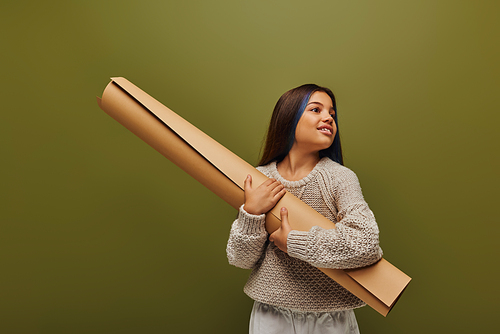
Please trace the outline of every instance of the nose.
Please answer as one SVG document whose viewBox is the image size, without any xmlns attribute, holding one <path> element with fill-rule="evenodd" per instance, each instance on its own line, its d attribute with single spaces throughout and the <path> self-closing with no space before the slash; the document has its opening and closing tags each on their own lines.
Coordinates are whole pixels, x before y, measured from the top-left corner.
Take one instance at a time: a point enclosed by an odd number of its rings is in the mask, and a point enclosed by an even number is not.
<svg viewBox="0 0 500 334">
<path fill-rule="evenodd" d="M 329 113 L 327 113 L 323 119 L 323 121 L 331 124 L 332 122 L 333 124 L 334 119 L 332 115 Z"/>
</svg>

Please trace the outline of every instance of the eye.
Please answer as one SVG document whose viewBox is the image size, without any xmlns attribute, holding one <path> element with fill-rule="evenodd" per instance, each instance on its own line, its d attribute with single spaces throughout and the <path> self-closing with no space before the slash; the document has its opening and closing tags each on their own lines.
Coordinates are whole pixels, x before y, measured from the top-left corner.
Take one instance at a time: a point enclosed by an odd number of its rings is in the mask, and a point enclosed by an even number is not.
<svg viewBox="0 0 500 334">
<path fill-rule="evenodd" d="M 315 108 L 317 107 L 313 108 L 310 110 L 314 112 L 319 112 L 320 111 L 319 108 Z"/>
</svg>

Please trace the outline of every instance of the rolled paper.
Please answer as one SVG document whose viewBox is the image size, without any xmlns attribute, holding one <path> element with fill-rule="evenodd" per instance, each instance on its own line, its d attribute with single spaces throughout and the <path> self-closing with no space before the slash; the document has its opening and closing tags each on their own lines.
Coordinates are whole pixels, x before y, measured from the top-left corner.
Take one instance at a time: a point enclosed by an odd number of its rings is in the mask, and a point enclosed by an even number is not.
<svg viewBox="0 0 500 334">
<path fill-rule="evenodd" d="M 118 77 L 112 79 L 105 89 L 102 98 L 96 98 L 101 109 L 179 167 L 237 210 L 244 202 L 244 180 L 250 173 L 254 185 L 257 186 L 269 179 L 263 174 L 190 123 L 124 78 Z M 387 315 L 411 280 L 408 276 L 384 259 L 372 265 L 357 269 L 345 270 L 326 268 L 317 268 L 383 315 Z M 335 224 L 320 214 L 296 197 L 287 192 L 273 209 L 266 214 L 266 229 L 270 234 L 281 226 L 279 207 L 287 207 L 289 214 L 289 222 L 293 230 L 309 231 L 314 225 L 327 229 L 335 228 Z"/>
</svg>

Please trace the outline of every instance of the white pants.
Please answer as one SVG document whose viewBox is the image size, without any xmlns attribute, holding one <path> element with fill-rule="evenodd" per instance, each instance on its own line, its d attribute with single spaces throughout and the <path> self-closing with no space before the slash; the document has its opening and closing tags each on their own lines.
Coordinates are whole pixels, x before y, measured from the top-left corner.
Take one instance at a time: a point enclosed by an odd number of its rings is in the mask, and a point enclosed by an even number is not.
<svg viewBox="0 0 500 334">
<path fill-rule="evenodd" d="M 353 309 L 349 310 L 328 312 L 306 312 L 294 311 L 284 308 L 276 307 L 255 301 L 252 311 L 249 328 L 249 334 L 286 334 L 290 333 L 303 334 L 360 334 Z"/>
</svg>

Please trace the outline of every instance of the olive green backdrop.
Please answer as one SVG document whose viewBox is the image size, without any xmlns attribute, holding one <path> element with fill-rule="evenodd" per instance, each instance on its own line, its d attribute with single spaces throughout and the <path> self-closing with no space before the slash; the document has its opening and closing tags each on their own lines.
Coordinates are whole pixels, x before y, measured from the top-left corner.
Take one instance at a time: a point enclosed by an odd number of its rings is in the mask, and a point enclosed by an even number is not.
<svg viewBox="0 0 500 334">
<path fill-rule="evenodd" d="M 126 77 L 252 164 L 256 163 L 265 129 L 275 102 L 284 91 L 311 81 L 332 88 L 338 97 L 339 118 L 347 166 L 358 174 L 366 197 L 379 222 L 384 256 L 414 279 L 387 319 L 367 307 L 356 312 L 362 333 L 483 333 L 497 330 L 498 292 L 499 111 L 498 100 L 500 89 L 498 1 L 128 1 L 108 1 L 2 1 L 0 8 L 1 187 L 0 216 L 0 333 L 246 333 L 252 301 L 241 292 L 249 272 L 227 265 L 225 250 L 229 227 L 237 212 L 101 111 L 95 103 L 112 76 Z"/>
</svg>

